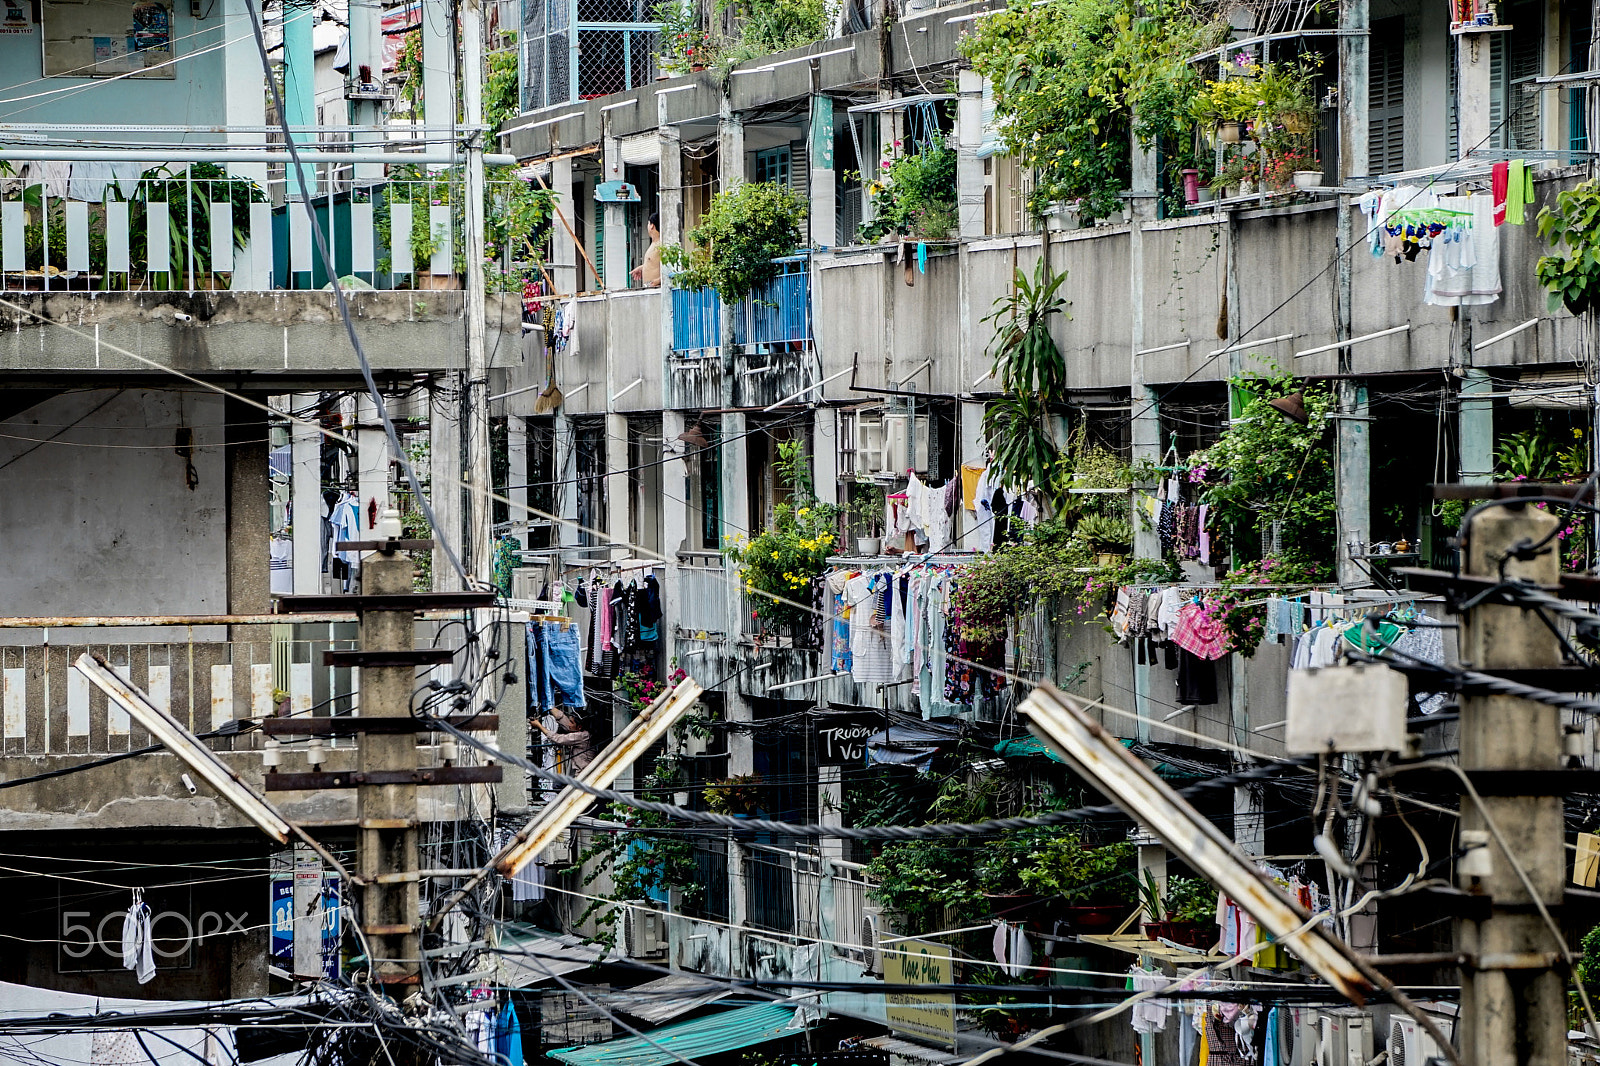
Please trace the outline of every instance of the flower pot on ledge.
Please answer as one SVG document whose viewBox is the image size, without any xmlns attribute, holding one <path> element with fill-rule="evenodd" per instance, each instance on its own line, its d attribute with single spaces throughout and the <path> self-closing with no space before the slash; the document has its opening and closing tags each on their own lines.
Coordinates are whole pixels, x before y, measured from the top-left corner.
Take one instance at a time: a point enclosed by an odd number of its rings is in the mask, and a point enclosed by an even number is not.
<svg viewBox="0 0 1600 1066">
<path fill-rule="evenodd" d="M 417 271 L 415 288 L 419 290 L 456 290 L 462 287 L 460 277 L 454 273 L 436 274 L 430 271 Z"/>
</svg>

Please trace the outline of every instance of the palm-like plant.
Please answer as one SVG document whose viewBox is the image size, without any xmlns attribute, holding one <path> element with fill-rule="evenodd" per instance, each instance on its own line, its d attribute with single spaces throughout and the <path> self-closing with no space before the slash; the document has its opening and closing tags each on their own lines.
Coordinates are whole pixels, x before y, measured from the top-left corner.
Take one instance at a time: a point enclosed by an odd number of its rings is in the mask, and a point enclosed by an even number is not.
<svg viewBox="0 0 1600 1066">
<path fill-rule="evenodd" d="M 1052 317 L 1067 314 L 1067 300 L 1060 291 L 1067 274 L 1052 272 L 1042 256 L 1031 279 L 1021 269 L 1015 272 L 1013 290 L 995 302 L 993 311 L 982 321 L 992 324 L 995 331 L 988 350 L 993 360 L 992 373 L 1007 393 L 987 407 L 983 420 L 984 434 L 994 452 L 994 464 L 1006 484 L 1020 487 L 1031 483 L 1041 487 L 1049 486 L 1059 450 L 1050 421 L 1049 404 L 1060 399 L 1066 390 L 1067 376 L 1063 355 L 1050 333 Z"/>
</svg>

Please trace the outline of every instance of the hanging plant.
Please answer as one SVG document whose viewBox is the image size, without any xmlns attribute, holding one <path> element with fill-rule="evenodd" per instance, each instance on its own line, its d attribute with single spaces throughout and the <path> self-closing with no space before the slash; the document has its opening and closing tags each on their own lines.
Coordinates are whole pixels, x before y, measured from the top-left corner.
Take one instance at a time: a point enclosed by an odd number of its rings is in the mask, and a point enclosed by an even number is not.
<svg viewBox="0 0 1600 1066">
<path fill-rule="evenodd" d="M 786 186 L 770 182 L 740 184 L 715 194 L 701 224 L 690 231 L 688 247 L 666 246 L 661 249 L 663 263 L 681 269 L 673 281 L 674 288 L 713 288 L 726 304 L 741 301 L 754 289 L 777 276 L 781 268 L 774 260 L 794 253 L 802 244 L 806 205 Z"/>
</svg>

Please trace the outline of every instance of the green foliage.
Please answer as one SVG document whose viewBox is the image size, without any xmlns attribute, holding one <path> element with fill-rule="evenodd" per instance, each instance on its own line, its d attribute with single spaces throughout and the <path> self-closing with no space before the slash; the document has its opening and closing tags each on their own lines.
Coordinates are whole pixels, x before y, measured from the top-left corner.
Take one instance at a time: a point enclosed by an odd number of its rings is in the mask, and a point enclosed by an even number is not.
<svg viewBox="0 0 1600 1066">
<path fill-rule="evenodd" d="M 1523 431 L 1503 438 L 1496 447 L 1495 460 L 1498 474 L 1508 479 L 1547 482 L 1569 480 L 1580 476 L 1589 468 L 1589 457 L 1582 430 L 1574 429 L 1574 443 L 1563 448 L 1548 435 L 1540 430 Z"/>
<path fill-rule="evenodd" d="M 1543 209 L 1537 219 L 1539 235 L 1552 247 L 1553 254 L 1541 257 L 1536 266 L 1536 276 L 1547 292 L 1551 312 L 1563 304 L 1574 315 L 1584 313 L 1600 296 L 1600 179 L 1591 179 L 1570 190 L 1559 193 L 1554 204 Z"/>
<path fill-rule="evenodd" d="M 1217 892 L 1210 884 L 1202 880 L 1177 876 L 1166 879 L 1164 894 L 1149 870 L 1145 870 L 1138 885 L 1139 895 L 1149 921 L 1213 921 L 1216 911 Z"/>
<path fill-rule="evenodd" d="M 1288 586 L 1316 583 L 1332 576 L 1331 560 L 1303 558 L 1278 558 L 1269 556 L 1240 566 L 1225 575 L 1217 592 L 1206 597 L 1204 609 L 1226 634 L 1229 649 L 1251 657 L 1264 636 L 1265 614 L 1261 585 Z"/>
<path fill-rule="evenodd" d="M 828 8 L 825 0 L 716 0 L 714 9 L 718 15 L 731 9 L 736 15 L 738 36 L 718 49 L 717 61 L 719 68 L 725 71 L 745 60 L 766 56 L 823 40 L 829 32 Z"/>
<path fill-rule="evenodd" d="M 1132 523 L 1126 518 L 1095 514 L 1086 516 L 1080 520 L 1076 528 L 1076 535 L 1105 552 L 1126 551 L 1131 548 L 1133 536 Z"/>
<path fill-rule="evenodd" d="M 781 268 L 772 260 L 792 254 L 801 246 L 806 208 L 798 196 L 785 186 L 774 183 L 743 183 L 716 193 L 700 225 L 689 231 L 690 248 L 667 246 L 662 248 L 663 263 L 683 268 L 673 279 L 674 288 L 713 288 L 725 303 L 737 303 L 760 285 L 776 277 Z"/>
<path fill-rule="evenodd" d="M 867 186 L 873 202 L 874 218 L 859 229 L 859 240 L 873 243 L 889 235 L 905 235 L 924 240 L 945 240 L 956 227 L 956 152 L 946 146 L 938 145 L 882 163 L 883 174 Z"/>
<path fill-rule="evenodd" d="M 715 813 L 726 814 L 756 813 L 760 805 L 760 792 L 761 776 L 754 774 L 734 776 L 710 782 L 704 791 L 703 796 L 707 809 Z"/>
<path fill-rule="evenodd" d="M 1193 127 L 1189 104 L 1201 87 L 1202 77 L 1187 58 L 1212 46 L 1222 33 L 1222 23 L 1202 17 L 1198 8 L 1184 0 L 1156 0 L 1136 5 L 1130 0 L 1053 0 L 1037 8 L 1024 0 L 1014 0 L 1009 8 L 979 22 L 963 46 L 975 69 L 991 81 L 1005 147 L 1036 172 L 1035 214 L 1054 201 L 1077 201 L 1080 217 L 1087 222 L 1121 209 L 1119 193 L 1129 187 L 1132 131 L 1144 145 L 1181 143 Z M 1135 107 L 1140 117 L 1137 132 L 1130 129 Z"/>
<path fill-rule="evenodd" d="M 1304 384 L 1282 373 L 1269 375 L 1248 374 L 1231 380 L 1230 387 L 1250 395 L 1239 418 L 1234 419 L 1217 444 L 1190 458 L 1191 478 L 1204 477 L 1208 483 L 1202 498 L 1222 527 L 1233 530 L 1234 551 L 1252 555 L 1257 553 L 1261 532 L 1280 522 L 1284 561 L 1329 565 L 1334 558 L 1336 511 L 1329 417 L 1336 401 L 1327 386 Z M 1268 400 L 1302 391 L 1309 420 L 1305 426 L 1292 422 L 1268 405 Z"/>
<path fill-rule="evenodd" d="M 683 75 L 698 67 L 708 66 L 717 60 L 713 36 L 705 29 L 702 5 L 681 0 L 662 0 L 655 8 L 657 22 L 661 25 L 659 35 L 658 68 L 664 72 L 673 75 Z"/>
<path fill-rule="evenodd" d="M 513 167 L 491 168 L 486 175 L 485 248 L 486 259 L 493 262 L 508 254 L 512 259 L 536 260 L 541 258 L 538 237 L 546 228 L 553 215 L 554 194 L 517 177 Z"/>
<path fill-rule="evenodd" d="M 483 95 L 484 122 L 489 126 L 484 139 L 491 144 L 497 143 L 496 138 L 502 123 L 520 113 L 520 95 L 518 49 L 515 44 L 516 34 L 511 34 L 511 47 L 487 54 L 486 59 L 486 73 Z"/>
<path fill-rule="evenodd" d="M 405 102 L 413 115 L 421 117 L 425 110 L 422 101 L 423 65 L 421 33 L 420 29 L 407 32 L 402 39 L 402 45 L 397 58 L 396 72 L 400 77 L 399 100 Z"/>
<path fill-rule="evenodd" d="M 1057 831 L 1028 854 L 1029 866 L 1021 871 L 1020 878 L 1023 885 L 1040 895 L 1058 898 L 1069 904 L 1133 902 L 1137 897 L 1136 869 L 1138 849 L 1127 840 L 1091 847 L 1076 833 Z"/>
<path fill-rule="evenodd" d="M 780 442 L 776 468 L 779 482 L 789 490 L 790 498 L 774 506 L 773 526 L 746 542 L 734 538 L 724 549 L 724 554 L 739 564 L 743 588 L 752 598 L 756 615 L 769 624 L 799 627 L 808 623 L 810 615 L 810 585 L 825 570 L 827 557 L 834 544 L 840 509 L 816 500 L 802 441 Z"/>
<path fill-rule="evenodd" d="M 1020 269 L 1015 272 L 1012 290 L 995 301 L 991 313 L 982 320 L 995 330 L 988 351 L 993 361 L 992 374 L 1002 385 L 1006 394 L 986 407 L 982 422 L 985 436 L 994 453 L 993 465 L 1008 486 L 1023 487 L 1032 484 L 1050 491 L 1058 452 L 1051 421 L 1050 404 L 1064 397 L 1067 380 L 1065 361 L 1049 329 L 1055 315 L 1067 315 L 1068 300 L 1060 292 L 1067 273 L 1052 273 L 1042 256 L 1031 279 Z"/>
<path fill-rule="evenodd" d="M 1580 942 L 1581 956 L 1576 965 L 1576 975 L 1585 985 L 1600 982 L 1600 925 L 1597 925 L 1584 934 Z"/>
</svg>

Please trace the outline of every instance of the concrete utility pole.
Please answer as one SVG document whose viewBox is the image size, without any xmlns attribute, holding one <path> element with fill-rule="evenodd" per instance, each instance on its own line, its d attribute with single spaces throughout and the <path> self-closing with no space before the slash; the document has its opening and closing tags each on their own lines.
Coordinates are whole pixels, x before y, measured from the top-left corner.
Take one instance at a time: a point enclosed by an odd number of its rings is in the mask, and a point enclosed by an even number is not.
<svg viewBox="0 0 1600 1066">
<path fill-rule="evenodd" d="M 358 872 L 368 881 L 362 890 L 361 923 L 373 951 L 372 973 L 379 982 L 408 984 L 416 982 L 420 956 L 420 902 L 417 841 L 418 801 L 416 784 L 362 784 L 357 790 Z M 361 646 L 369 656 L 395 652 L 399 665 L 361 665 L 361 717 L 366 718 L 408 718 L 415 673 L 413 666 L 403 661 L 414 646 L 414 613 L 408 605 L 398 610 L 368 610 L 361 614 Z M 418 767 L 415 735 L 409 733 L 361 735 L 358 762 L 360 771 L 411 771 Z M 361 565 L 362 595 L 401 595 L 412 591 L 412 563 L 406 555 L 396 553 L 368 555 Z M 412 875 L 400 883 L 385 883 L 381 877 L 394 874 Z"/>
<path fill-rule="evenodd" d="M 465 276 L 467 343 L 467 382 L 462 394 L 462 416 L 466 426 L 470 495 L 466 568 L 473 577 L 486 582 L 492 577 L 493 542 L 489 493 L 492 489 L 488 398 L 488 366 L 486 352 L 486 304 L 483 266 L 485 255 L 485 184 L 483 132 L 475 132 L 467 139 L 465 150 Z M 464 122 L 469 128 L 483 124 L 483 44 L 484 22 L 482 0 L 463 0 L 460 6 L 461 53 L 460 72 Z"/>
<path fill-rule="evenodd" d="M 1471 850 L 1460 860 L 1459 887 L 1492 900 L 1485 920 L 1462 919 L 1458 931 L 1458 949 L 1464 956 L 1460 1026 L 1462 1059 L 1470 1066 L 1560 1066 L 1566 1062 L 1566 1001 L 1563 974 L 1556 964 L 1563 948 L 1535 907 L 1515 867 L 1519 864 L 1548 911 L 1559 914 L 1566 876 L 1563 806 L 1558 775 L 1551 775 L 1552 786 L 1536 795 L 1484 794 L 1482 810 L 1464 796 L 1461 807 L 1461 842 L 1487 841 L 1475 857 Z M 1460 766 L 1470 775 L 1484 771 L 1518 771 L 1523 781 L 1563 766 L 1562 725 L 1558 708 L 1518 698 L 1484 694 L 1461 697 Z M 1460 654 L 1463 664 L 1479 671 L 1551 669 L 1562 665 L 1558 640 L 1533 612 L 1510 606 L 1477 606 L 1462 618 Z M 1466 531 L 1465 573 L 1482 578 L 1501 579 L 1501 561 L 1519 541 L 1537 542 L 1557 528 L 1561 520 L 1549 511 L 1513 506 L 1489 508 L 1475 517 Z M 1550 550 L 1530 562 L 1506 561 L 1503 576 L 1554 586 L 1559 578 L 1559 554 L 1553 542 Z M 1505 853 L 1487 832 L 1489 818 L 1517 854 Z M 1504 791 L 1479 787 L 1483 794 Z"/>
</svg>

